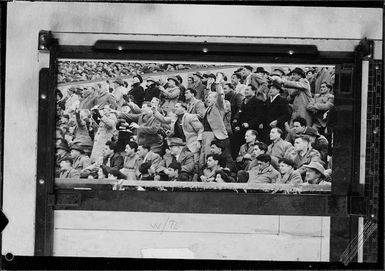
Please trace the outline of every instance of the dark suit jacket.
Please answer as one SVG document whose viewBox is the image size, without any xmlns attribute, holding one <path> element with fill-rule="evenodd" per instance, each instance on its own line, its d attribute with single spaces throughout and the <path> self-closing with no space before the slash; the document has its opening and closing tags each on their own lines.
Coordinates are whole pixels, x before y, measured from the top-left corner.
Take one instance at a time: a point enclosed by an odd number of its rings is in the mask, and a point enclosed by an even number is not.
<svg viewBox="0 0 385 271">
<path fill-rule="evenodd" d="M 124 179 L 125 177 L 119 170 L 123 168 L 124 162 L 124 160 L 120 153 L 115 153 L 110 159 L 110 166 L 107 166 L 108 157 L 103 157 L 103 165 L 101 165 L 102 170 L 107 178 L 109 173 L 119 178 L 120 179 Z"/>
<path fill-rule="evenodd" d="M 289 106 L 287 100 L 282 97 L 279 94 L 274 100 L 271 104 L 270 100 L 270 96 L 265 102 L 265 123 L 264 128 L 266 129 L 270 129 L 269 127 L 270 122 L 277 120 L 277 127 L 278 127 L 284 131 L 284 123 L 290 119 L 290 115 Z"/>
<path fill-rule="evenodd" d="M 261 100 L 257 99 L 254 95 L 246 104 L 244 99 L 241 106 L 241 111 L 239 115 L 238 126 L 240 126 L 240 128 L 243 123 L 248 123 L 249 127 L 249 128 L 246 129 L 251 129 L 258 130 L 259 124 L 263 124 L 264 118 L 264 104 Z"/>
</svg>

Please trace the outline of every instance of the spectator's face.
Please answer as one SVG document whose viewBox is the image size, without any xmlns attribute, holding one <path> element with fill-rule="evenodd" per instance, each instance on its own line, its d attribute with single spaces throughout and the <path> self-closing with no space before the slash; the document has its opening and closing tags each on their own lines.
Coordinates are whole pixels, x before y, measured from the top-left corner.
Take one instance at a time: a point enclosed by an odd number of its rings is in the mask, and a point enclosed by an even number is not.
<svg viewBox="0 0 385 271">
<path fill-rule="evenodd" d="M 217 154 L 221 155 L 222 153 L 222 152 L 221 148 L 218 147 L 214 144 L 210 146 L 210 152 L 213 154 Z"/>
<path fill-rule="evenodd" d="M 105 106 L 103 109 L 103 113 L 108 116 L 111 112 L 111 108 L 109 106 Z"/>
<path fill-rule="evenodd" d="M 228 94 L 232 89 L 227 85 L 226 84 L 223 88 L 225 94 Z"/>
<path fill-rule="evenodd" d="M 70 163 L 67 161 L 62 161 L 61 160 L 60 165 L 61 170 L 67 170 L 71 168 L 71 163 Z"/>
<path fill-rule="evenodd" d="M 135 78 L 134 76 L 132 80 L 133 84 L 137 83 L 141 83 L 140 82 L 139 78 L 135 76 Z"/>
<path fill-rule="evenodd" d="M 189 100 L 193 98 L 195 96 L 189 91 L 191 90 L 186 90 L 185 92 L 185 96 L 186 100 Z"/>
<path fill-rule="evenodd" d="M 151 101 L 152 107 L 153 105 L 156 109 L 159 105 L 160 103 L 160 100 L 158 98 L 154 97 L 153 97 Z"/>
<path fill-rule="evenodd" d="M 215 177 L 216 182 L 218 182 L 223 183 L 224 181 L 221 175 L 222 174 L 216 174 L 216 179 Z"/>
<path fill-rule="evenodd" d="M 279 139 L 281 135 L 280 134 L 277 130 L 278 129 L 273 129 L 275 128 L 271 129 L 270 134 L 270 140 L 274 141 L 275 140 Z"/>
<path fill-rule="evenodd" d="M 296 73 L 292 73 L 292 80 L 297 81 L 301 79 L 303 77 L 301 75 Z"/>
<path fill-rule="evenodd" d="M 283 162 L 282 161 L 279 165 L 280 171 L 283 175 L 284 174 L 288 172 L 289 172 L 289 171 L 292 167 L 288 165 Z"/>
<path fill-rule="evenodd" d="M 71 158 L 73 158 L 73 159 L 79 156 L 80 154 L 80 152 L 78 150 L 72 149 L 70 153 Z"/>
<path fill-rule="evenodd" d="M 304 131 L 305 127 L 306 126 L 300 126 L 302 125 L 298 122 L 293 122 L 293 129 L 295 133 L 302 133 Z"/>
<path fill-rule="evenodd" d="M 176 103 L 175 106 L 175 114 L 178 116 L 183 115 L 185 113 L 185 109 L 180 103 Z"/>
<path fill-rule="evenodd" d="M 192 78 L 188 78 L 188 84 L 193 84 L 193 82 Z"/>
<path fill-rule="evenodd" d="M 125 148 L 125 151 L 127 155 L 130 155 L 134 153 L 136 151 L 130 147 L 131 146 L 127 144 Z"/>
<path fill-rule="evenodd" d="M 327 84 L 321 84 L 320 89 L 321 94 L 325 94 L 329 92 L 329 90 L 327 86 L 325 85 Z"/>
<path fill-rule="evenodd" d="M 240 73 L 242 73 L 240 74 L 244 77 L 249 75 L 250 73 L 250 71 L 248 69 L 244 68 L 243 68 Z"/>
<path fill-rule="evenodd" d="M 177 170 L 175 170 L 172 168 L 168 168 L 165 170 L 165 174 L 169 176 L 171 178 L 177 177 Z"/>
<path fill-rule="evenodd" d="M 199 76 L 195 75 L 193 75 L 194 81 L 197 82 L 201 81 L 201 78 Z"/>
<path fill-rule="evenodd" d="M 320 173 L 316 170 L 312 168 L 306 168 L 306 170 L 305 181 L 310 183 L 311 184 L 315 184 L 319 183 L 319 178 L 321 177 L 321 173 Z"/>
<path fill-rule="evenodd" d="M 269 90 L 269 95 L 270 97 L 274 97 L 275 95 L 279 94 L 279 90 L 275 87 L 273 86 L 271 86 Z"/>
<path fill-rule="evenodd" d="M 216 97 L 217 99 L 217 94 L 215 93 L 210 93 L 207 98 L 207 105 L 210 106 L 214 105 L 215 103 Z"/>
<path fill-rule="evenodd" d="M 130 107 L 126 105 L 127 106 L 122 106 L 121 111 L 123 113 L 129 113 L 131 111 Z"/>
<path fill-rule="evenodd" d="M 113 150 L 111 150 L 109 146 L 106 145 L 104 148 L 103 152 L 104 156 L 111 156 L 109 155 L 113 154 Z"/>
<path fill-rule="evenodd" d="M 168 83 L 169 87 L 175 87 L 176 85 L 175 81 L 170 79 L 169 81 L 168 79 Z"/>
<path fill-rule="evenodd" d="M 314 73 L 312 72 L 307 72 L 306 76 L 307 80 L 310 80 L 314 78 Z"/>
<path fill-rule="evenodd" d="M 148 152 L 149 151 L 141 146 L 139 146 L 137 152 L 139 157 L 144 158 Z"/>
<path fill-rule="evenodd" d="M 260 150 L 259 146 L 255 145 L 257 146 L 254 146 L 254 150 L 253 153 L 255 157 L 260 156 L 258 155 L 263 154 L 265 153 L 261 150 Z"/>
<path fill-rule="evenodd" d="M 207 158 L 207 168 L 211 169 L 218 165 L 218 161 L 216 161 L 212 158 L 214 157 L 212 157 L 211 156 Z"/>
<path fill-rule="evenodd" d="M 245 95 L 246 97 L 250 97 L 254 96 L 255 93 L 254 92 L 251 88 L 251 86 L 246 86 L 245 91 Z"/>
<path fill-rule="evenodd" d="M 307 142 L 304 140 L 300 138 L 296 138 L 298 139 L 295 139 L 294 144 L 294 148 L 297 152 L 301 151 L 306 150 L 308 146 L 308 142 Z"/>
<path fill-rule="evenodd" d="M 269 166 L 271 164 L 268 162 L 259 161 L 258 159 L 257 163 L 260 170 L 261 168 L 261 170 Z"/>
<path fill-rule="evenodd" d="M 231 80 L 232 84 L 237 85 L 239 82 L 239 80 L 237 76 L 236 75 L 232 75 L 231 78 Z"/>
<path fill-rule="evenodd" d="M 252 132 L 248 131 L 245 133 L 245 139 L 246 143 L 250 143 L 255 141 L 256 140 L 256 136 L 251 133 Z"/>
<path fill-rule="evenodd" d="M 152 112 L 151 107 L 146 104 L 143 104 L 142 107 L 142 112 L 148 115 L 152 114 Z"/>
</svg>

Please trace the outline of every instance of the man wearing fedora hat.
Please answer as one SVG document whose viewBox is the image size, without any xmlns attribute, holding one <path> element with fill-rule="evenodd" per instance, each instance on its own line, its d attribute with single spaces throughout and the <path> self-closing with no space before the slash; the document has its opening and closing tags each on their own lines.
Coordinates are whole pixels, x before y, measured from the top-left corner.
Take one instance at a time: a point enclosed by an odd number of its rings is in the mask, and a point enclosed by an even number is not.
<svg viewBox="0 0 385 271">
<path fill-rule="evenodd" d="M 265 142 L 269 142 L 269 135 L 271 128 L 275 128 L 275 127 L 279 128 L 283 131 L 285 131 L 285 122 L 290 119 L 290 115 L 289 106 L 287 100 L 280 96 L 280 91 L 282 91 L 282 85 L 275 81 L 271 81 L 269 87 L 268 97 L 265 103 L 265 119 L 263 127 Z"/>
<path fill-rule="evenodd" d="M 312 117 L 307 109 L 307 105 L 309 104 L 312 99 L 312 95 L 310 89 L 310 84 L 306 78 L 305 73 L 301 68 L 297 67 L 291 72 L 291 81 L 284 78 L 274 77 L 272 79 L 277 82 L 283 85 L 287 90 L 291 98 L 294 98 L 292 106 L 293 110 L 292 114 L 291 119 L 292 120 L 298 117 L 302 117 L 306 119 L 308 126 L 311 126 L 312 122 Z"/>
<path fill-rule="evenodd" d="M 196 98 L 204 102 L 204 92 L 205 86 L 202 81 L 203 77 L 203 75 L 199 72 L 197 72 L 193 74 L 194 81 L 192 85 L 191 84 L 191 88 L 195 89 L 196 93 Z"/>
<path fill-rule="evenodd" d="M 147 78 L 146 81 L 146 86 L 144 98 L 144 101 L 151 101 L 153 97 L 160 98 L 160 90 L 155 80 L 151 78 Z"/>
<path fill-rule="evenodd" d="M 173 162 L 179 162 L 181 165 L 181 170 L 178 175 L 185 175 L 185 179 L 190 180 L 194 173 L 195 162 L 194 161 L 194 156 L 189 150 L 186 146 L 182 139 L 177 137 L 172 137 L 168 139 L 168 144 L 170 152 L 165 154 L 162 161 L 161 161 L 157 170 L 158 173 L 165 170 Z"/>
<path fill-rule="evenodd" d="M 161 107 L 164 111 L 168 113 L 169 112 L 173 109 L 179 97 L 180 93 L 180 88 L 178 87 L 179 83 L 178 79 L 174 76 L 170 76 L 172 77 L 167 78 L 168 84 L 167 82 L 167 86 L 166 90 L 163 86 L 160 86 L 161 94 L 161 95 L 163 102 Z"/>
<path fill-rule="evenodd" d="M 312 184 L 327 185 L 331 185 L 331 183 L 326 181 L 325 170 L 321 163 L 313 161 L 307 165 L 305 165 L 306 171 L 305 179 L 305 183 L 303 184 Z"/>
<path fill-rule="evenodd" d="M 133 96 L 134 100 L 134 103 L 141 107 L 144 100 L 144 95 L 145 95 L 143 87 L 140 85 L 144 82 L 143 81 L 142 77 L 138 74 L 133 76 L 133 82 L 131 90 L 128 93 L 128 94 Z"/>
</svg>

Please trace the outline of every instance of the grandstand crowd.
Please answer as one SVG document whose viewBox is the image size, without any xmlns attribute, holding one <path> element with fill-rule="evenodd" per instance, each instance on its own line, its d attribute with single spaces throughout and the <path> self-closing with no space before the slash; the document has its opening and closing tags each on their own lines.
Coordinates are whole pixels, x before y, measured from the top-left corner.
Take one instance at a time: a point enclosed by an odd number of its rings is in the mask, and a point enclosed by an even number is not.
<svg viewBox="0 0 385 271">
<path fill-rule="evenodd" d="M 89 81 L 95 79 L 100 81 L 70 87 L 64 91 L 57 90 L 56 165 L 56 178 L 112 179 L 211 182 L 313 184 L 331 184 L 333 130 L 329 125 L 334 105 L 333 85 L 334 81 L 333 71 L 325 67 L 296 68 L 289 70 L 274 66 L 269 74 L 263 67 L 244 66 L 236 68 L 228 78 L 223 72 L 212 73 L 199 71 L 189 73 L 186 83 L 176 71 L 193 69 L 193 65 L 178 64 L 169 66 L 159 64 L 149 65 L 133 63 L 107 65 L 103 62 L 74 62 L 68 61 L 60 64 L 59 82 Z M 165 80 L 155 80 L 150 74 L 168 69 L 175 72 Z M 132 76 L 130 83 L 124 77 Z"/>
</svg>

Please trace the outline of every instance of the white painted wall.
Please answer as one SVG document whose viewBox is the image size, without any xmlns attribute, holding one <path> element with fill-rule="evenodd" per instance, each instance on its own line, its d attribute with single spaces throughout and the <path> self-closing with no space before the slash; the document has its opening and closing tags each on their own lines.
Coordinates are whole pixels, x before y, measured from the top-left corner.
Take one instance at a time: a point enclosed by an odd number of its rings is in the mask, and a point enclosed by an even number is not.
<svg viewBox="0 0 385 271">
<path fill-rule="evenodd" d="M 355 39 L 354 41 L 342 41 L 351 47 L 364 37 L 378 40 L 382 39 L 382 9 L 337 8 L 224 6 L 177 5 L 105 3 L 51 3 L 29 2 L 8 2 L 7 27 L 6 77 L 5 110 L 3 211 L 11 221 L 2 234 L 2 254 L 11 253 L 15 255 L 33 255 L 34 247 L 36 148 L 37 136 L 38 71 L 46 60 L 37 50 L 38 30 L 50 30 L 58 32 L 74 32 L 123 33 L 155 35 L 159 34 L 178 35 L 216 35 L 223 41 L 231 41 L 235 35 L 240 40 L 246 38 L 273 37 L 320 38 Z M 66 42 L 80 40 L 81 34 L 70 34 Z M 323 40 L 323 44 L 336 44 L 335 42 Z M 283 38 L 277 42 L 284 42 Z"/>
</svg>

